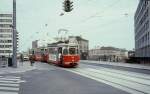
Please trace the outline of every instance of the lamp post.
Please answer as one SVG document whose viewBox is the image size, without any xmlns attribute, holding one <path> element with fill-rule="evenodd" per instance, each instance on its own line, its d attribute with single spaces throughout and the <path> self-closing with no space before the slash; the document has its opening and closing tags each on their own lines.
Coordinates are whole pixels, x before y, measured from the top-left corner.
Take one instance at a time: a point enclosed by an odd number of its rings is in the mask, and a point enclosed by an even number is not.
<svg viewBox="0 0 150 94">
<path fill-rule="evenodd" d="M 17 40 L 16 35 L 17 37 L 16 30 L 16 0 L 13 0 L 13 27 L 12 25 L 13 33 L 13 52 L 12 59 L 13 67 L 16 68 L 17 68 L 17 59 L 16 61 L 17 57 L 16 59 L 17 53 Z"/>
</svg>

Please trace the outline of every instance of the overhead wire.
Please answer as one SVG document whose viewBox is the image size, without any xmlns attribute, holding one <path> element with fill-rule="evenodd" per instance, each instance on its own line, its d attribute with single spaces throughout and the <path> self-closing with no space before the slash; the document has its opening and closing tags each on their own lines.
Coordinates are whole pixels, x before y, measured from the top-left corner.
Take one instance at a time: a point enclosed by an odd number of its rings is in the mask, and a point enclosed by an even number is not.
<svg viewBox="0 0 150 94">
<path fill-rule="evenodd" d="M 80 21 L 80 24 L 79 23 L 75 25 L 79 26 L 82 22 L 83 23 L 84 23 L 96 17 L 102 17 L 103 14 L 108 12 L 109 10 L 110 9 L 115 6 L 115 5 L 121 1 L 122 0 L 117 0 L 111 4 L 107 6 L 106 6 L 105 10 L 98 12 L 97 12 L 94 14 L 93 14 L 87 18 L 83 19 L 85 20 Z M 31 40 L 32 39 L 34 34 L 33 33 L 27 41 Z M 88 0 L 88 2 L 91 2 L 93 0 Z M 46 25 L 47 25 L 47 24 L 46 23 Z"/>
<path fill-rule="evenodd" d="M 107 6 L 106 6 L 105 10 L 97 12 L 94 14 L 93 14 L 90 16 L 84 19 L 73 25 L 70 25 L 70 27 L 75 27 L 85 23 L 90 20 L 97 17 L 104 17 L 102 15 L 106 13 L 108 13 L 109 9 L 110 9 L 115 6 L 115 5 L 121 1 L 122 0 L 117 0 L 111 4 Z M 92 1 L 93 0 L 88 0 L 88 2 Z"/>
<path fill-rule="evenodd" d="M 117 0 L 111 4 L 109 6 L 108 5 L 106 9 L 105 7 L 105 10 L 98 12 L 94 14 L 83 20 L 80 22 L 85 22 L 95 17 L 99 17 L 103 16 L 99 14 L 105 13 L 111 8 L 116 5 L 119 1 L 120 1 L 122 0 Z M 91 1 L 92 0 L 90 0 L 90 1 Z"/>
</svg>

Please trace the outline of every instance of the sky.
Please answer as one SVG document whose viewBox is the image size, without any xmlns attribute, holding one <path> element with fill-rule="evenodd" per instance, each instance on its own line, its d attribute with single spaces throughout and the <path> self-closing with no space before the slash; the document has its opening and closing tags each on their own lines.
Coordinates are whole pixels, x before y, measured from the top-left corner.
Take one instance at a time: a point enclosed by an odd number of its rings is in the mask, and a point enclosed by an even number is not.
<svg viewBox="0 0 150 94">
<path fill-rule="evenodd" d="M 74 35 L 81 36 L 86 39 L 89 40 L 89 47 L 90 49 L 100 46 L 98 47 L 105 46 L 113 46 L 119 48 L 124 48 L 128 50 L 132 50 L 134 47 L 134 14 L 136 10 L 138 3 L 139 0 L 71 0 L 74 2 L 73 5 L 73 11 L 69 13 L 64 13 L 63 9 L 63 4 L 61 3 L 65 0 L 17 0 L 17 30 L 19 33 L 19 50 L 21 51 L 25 51 L 30 48 L 31 48 L 33 39 L 34 40 L 39 40 L 43 43 L 50 42 L 48 43 L 53 42 L 54 38 L 56 37 Z M 12 13 L 12 0 L 0 0 L 0 13 Z M 62 33 L 58 34 L 58 29 L 67 29 L 69 33 L 60 32 Z M 61 12 L 65 14 L 62 16 L 60 16 Z"/>
</svg>

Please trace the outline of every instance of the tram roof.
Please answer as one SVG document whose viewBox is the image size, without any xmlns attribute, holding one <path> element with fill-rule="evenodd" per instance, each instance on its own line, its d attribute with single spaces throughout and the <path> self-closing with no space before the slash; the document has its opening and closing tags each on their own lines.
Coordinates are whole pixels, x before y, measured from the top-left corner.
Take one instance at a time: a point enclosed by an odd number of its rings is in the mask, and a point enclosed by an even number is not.
<svg viewBox="0 0 150 94">
<path fill-rule="evenodd" d="M 72 43 L 66 43 L 68 44 L 64 43 L 60 43 L 62 44 L 58 44 L 58 46 L 78 46 L 78 44 Z"/>
</svg>

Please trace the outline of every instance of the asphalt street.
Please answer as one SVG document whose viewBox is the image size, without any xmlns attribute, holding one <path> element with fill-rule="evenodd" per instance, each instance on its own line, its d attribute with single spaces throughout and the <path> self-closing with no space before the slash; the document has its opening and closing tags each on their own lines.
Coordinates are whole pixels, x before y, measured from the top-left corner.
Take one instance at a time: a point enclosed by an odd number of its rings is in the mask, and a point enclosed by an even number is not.
<svg viewBox="0 0 150 94">
<path fill-rule="evenodd" d="M 45 65 L 39 64 L 38 63 L 39 67 L 38 65 L 39 68 L 30 72 L 25 73 L 22 77 L 26 82 L 27 83 L 22 83 L 21 86 L 19 94 L 128 94 L 128 93 L 113 87 L 105 84 L 103 83 L 98 82 L 89 78 L 85 77 L 79 75 L 65 70 L 65 69 L 51 65 L 43 64 Z M 71 69 L 66 69 L 69 70 Z"/>
<path fill-rule="evenodd" d="M 19 73 L 1 74 L 0 77 L 0 94 L 132 94 L 149 94 L 150 92 L 150 84 L 149 79 L 150 81 L 150 75 L 139 73 L 134 72 L 115 69 L 110 68 L 106 68 L 99 66 L 83 64 L 82 63 L 76 68 L 63 68 L 52 65 L 51 65 L 44 63 L 35 63 L 34 68 L 35 66 L 35 69 L 30 71 Z"/>
</svg>

